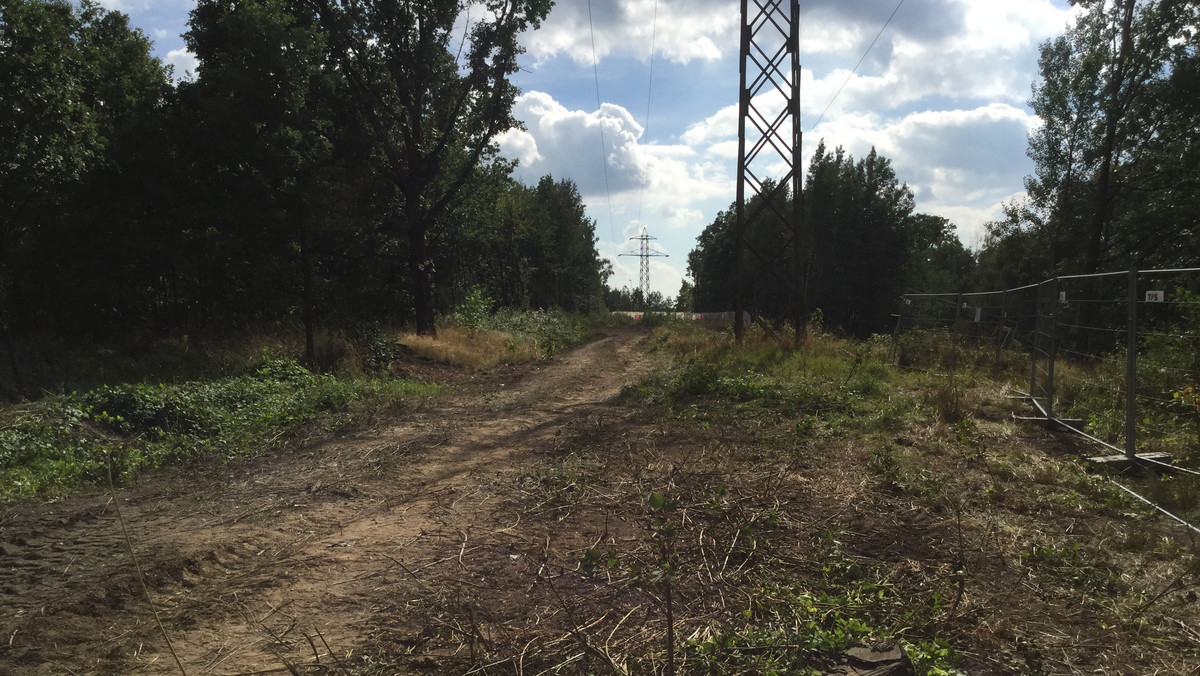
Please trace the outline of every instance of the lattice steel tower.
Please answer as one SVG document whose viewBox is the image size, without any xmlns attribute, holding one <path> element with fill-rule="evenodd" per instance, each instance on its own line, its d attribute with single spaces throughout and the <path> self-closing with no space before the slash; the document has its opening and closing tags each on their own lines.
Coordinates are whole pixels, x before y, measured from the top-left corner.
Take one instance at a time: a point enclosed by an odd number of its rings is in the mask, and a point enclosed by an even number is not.
<svg viewBox="0 0 1200 676">
<path fill-rule="evenodd" d="M 742 27 L 740 49 L 739 143 L 735 245 L 735 333 L 739 344 L 743 338 L 746 284 L 743 257 L 746 250 L 755 256 L 763 274 L 772 274 L 790 285 L 791 297 L 786 304 L 795 323 L 796 339 L 798 343 L 804 311 L 803 284 L 801 251 L 803 246 L 802 137 L 800 109 L 799 0 L 741 0 Z M 790 231 L 788 245 L 773 251 L 757 251 L 745 241 L 746 224 L 770 212 Z M 774 179 L 781 164 L 787 169 L 785 176 L 776 183 Z M 792 197 L 790 208 L 785 207 L 784 197 L 790 186 Z M 746 203 L 748 187 L 751 191 L 752 207 Z M 790 249 L 791 261 L 785 260 Z"/>
<path fill-rule="evenodd" d="M 649 262 L 651 257 L 669 257 L 667 254 L 650 249 L 649 242 L 656 239 L 648 235 L 644 227 L 641 236 L 630 238 L 641 243 L 639 250 L 624 253 L 619 256 L 630 256 L 640 258 L 640 288 L 642 292 L 643 303 L 647 303 L 649 298 L 650 274 Z"/>
</svg>

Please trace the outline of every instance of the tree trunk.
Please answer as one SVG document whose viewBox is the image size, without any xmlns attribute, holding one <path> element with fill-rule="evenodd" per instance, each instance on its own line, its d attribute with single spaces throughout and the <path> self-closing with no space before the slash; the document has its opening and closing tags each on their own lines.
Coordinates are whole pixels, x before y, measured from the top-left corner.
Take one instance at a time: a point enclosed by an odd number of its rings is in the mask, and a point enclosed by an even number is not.
<svg viewBox="0 0 1200 676">
<path fill-rule="evenodd" d="M 436 329 L 433 304 L 432 271 L 432 263 L 429 259 L 426 241 L 428 227 L 418 199 L 405 199 L 406 225 L 409 238 L 409 269 L 413 294 L 417 334 L 436 337 Z"/>
<path fill-rule="evenodd" d="M 1125 112 L 1121 103 L 1122 90 L 1133 48 L 1131 31 L 1136 0 L 1120 0 L 1124 3 L 1120 8 L 1120 23 L 1115 29 L 1119 31 L 1117 52 L 1114 56 L 1103 113 L 1105 132 L 1100 154 L 1101 163 L 1098 171 L 1095 209 L 1088 232 L 1085 264 L 1087 273 L 1097 273 L 1102 263 L 1105 238 L 1112 201 L 1111 177 L 1116 145 L 1117 129 Z"/>
<path fill-rule="evenodd" d="M 300 248 L 302 279 L 302 292 L 303 318 L 305 330 L 305 363 L 309 369 L 315 371 L 317 367 L 315 351 L 315 317 L 316 313 L 314 305 L 313 282 L 314 275 L 311 248 L 311 236 L 308 219 L 305 215 L 301 214 L 300 219 L 300 233 L 301 237 Z"/>
</svg>

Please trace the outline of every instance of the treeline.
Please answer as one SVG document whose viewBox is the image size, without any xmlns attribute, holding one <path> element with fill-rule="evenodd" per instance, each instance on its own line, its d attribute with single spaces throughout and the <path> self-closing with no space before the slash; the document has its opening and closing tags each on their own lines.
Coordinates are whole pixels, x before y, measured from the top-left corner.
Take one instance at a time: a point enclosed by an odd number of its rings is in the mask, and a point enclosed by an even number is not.
<svg viewBox="0 0 1200 676">
<path fill-rule="evenodd" d="M 760 319 L 777 323 L 793 319 L 798 301 L 804 320 L 817 316 L 825 323 L 856 334 L 869 334 L 885 327 L 902 294 L 909 288 L 962 288 L 970 280 L 975 260 L 958 239 L 953 224 L 943 218 L 915 212 L 912 191 L 897 178 L 889 160 L 873 150 L 858 162 L 840 147 L 830 152 L 822 141 L 814 153 L 804 185 L 804 227 L 799 265 L 795 261 L 790 227 L 777 215 L 791 213 L 791 194 L 770 184 L 746 205 L 747 220 L 742 266 L 745 271 L 743 292 L 747 311 Z M 681 288 L 681 295 L 691 294 L 696 311 L 718 311 L 732 308 L 735 289 L 735 245 L 736 203 L 705 228 L 688 258 L 688 271 L 695 288 Z M 769 265 L 757 257 L 763 251 L 778 254 Z M 775 208 L 758 208 L 761 200 L 776 199 Z"/>
<path fill-rule="evenodd" d="M 1127 269 L 1200 267 L 1200 4 L 1195 0 L 1080 0 L 1082 10 L 1074 27 L 1040 47 L 1040 76 L 1029 104 L 1044 123 L 1029 134 L 1029 152 L 1035 172 L 1025 180 L 1026 197 L 1005 205 L 1005 218 L 987 225 L 987 235 L 978 253 L 964 250 L 946 219 L 914 212 L 912 192 L 896 178 L 888 160 L 874 152 L 858 162 L 841 150 L 817 149 L 806 177 L 802 259 L 796 266 L 790 248 L 790 228 L 774 215 L 791 211 L 790 196 L 783 190 L 773 192 L 774 209 L 759 209 L 760 196 L 746 205 L 746 212 L 760 215 L 747 224 L 744 291 L 748 310 L 761 319 L 778 323 L 795 317 L 797 303 L 806 318 L 818 310 L 826 323 L 860 335 L 885 328 L 905 289 L 932 292 L 985 291 L 1016 287 L 1064 274 L 1084 274 Z M 704 230 L 688 260 L 698 310 L 731 308 L 734 289 L 735 204 Z M 750 251 L 782 252 L 769 271 Z"/>
<path fill-rule="evenodd" d="M 1200 3 L 1195 0 L 1087 0 L 1075 24 L 1062 35 L 1040 46 L 1040 75 L 1030 103 L 1044 124 L 1030 134 L 1029 154 L 1035 163 L 1035 173 L 1024 181 L 1028 197 L 1007 205 L 1005 218 L 988 226 L 987 238 L 979 256 L 978 287 L 996 289 L 1012 287 L 1063 274 L 1086 274 L 1127 269 L 1131 265 L 1143 268 L 1200 267 Z"/>
<path fill-rule="evenodd" d="M 198 72 L 176 84 L 169 69 L 151 55 L 151 42 L 122 15 L 85 0 L 80 7 L 66 0 L 9 0 L 0 6 L 0 241 L 0 347 L 17 373 L 21 362 L 49 358 L 56 344 L 129 343 L 171 334 L 212 335 L 248 326 L 286 322 L 306 326 L 310 359 L 314 327 L 402 321 L 433 333 L 435 313 L 449 311 L 474 288 L 506 306 L 590 311 L 603 307 L 607 268 L 596 252 L 594 230 L 574 183 L 546 176 L 534 187 L 513 180 L 511 163 L 495 155 L 494 137 L 517 124 L 511 115 L 519 34 L 540 24 L 550 0 L 513 0 L 490 12 L 478 12 L 466 31 L 458 25 L 460 2 L 340 3 L 275 0 L 199 0 L 190 17 L 186 44 L 199 60 Z"/>
</svg>

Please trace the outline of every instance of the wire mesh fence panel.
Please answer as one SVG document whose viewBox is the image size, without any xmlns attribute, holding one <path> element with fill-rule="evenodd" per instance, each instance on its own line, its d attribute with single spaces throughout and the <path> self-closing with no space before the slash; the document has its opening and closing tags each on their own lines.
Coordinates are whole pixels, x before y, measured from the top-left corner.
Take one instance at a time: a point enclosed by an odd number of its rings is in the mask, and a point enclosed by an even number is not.
<svg viewBox="0 0 1200 676">
<path fill-rule="evenodd" d="M 1130 271 L 1057 277 L 1041 283 L 1003 291 L 965 294 L 911 294 L 904 296 L 893 343 L 900 363 L 916 364 L 928 360 L 953 368 L 958 361 L 973 356 L 976 365 L 990 349 L 997 365 L 1004 363 L 1011 370 L 1015 360 L 1001 355 L 1024 355 L 1029 397 L 1040 413 L 1126 453 L 1166 452 L 1177 458 L 1200 457 L 1200 269 Z"/>
<path fill-rule="evenodd" d="M 1056 347 L 1055 341 L 1057 316 L 1057 280 L 1049 280 L 1038 285 L 1034 313 L 1030 352 L 1031 366 L 1029 395 L 1034 405 L 1046 416 L 1053 416 L 1054 394 L 1054 375 Z"/>
<path fill-rule="evenodd" d="M 902 366 L 927 365 L 948 360 L 946 352 L 952 343 L 951 333 L 956 322 L 958 294 L 908 294 L 903 297 L 897 319 L 892 348 L 893 358 Z"/>
<path fill-rule="evenodd" d="M 1137 360 L 1133 391 L 1136 409 L 1134 419 L 1138 452 L 1162 451 L 1177 456 L 1200 455 L 1200 336 L 1200 271 L 1196 270 L 1143 271 L 1138 277 L 1136 289 L 1130 295 L 1136 298 L 1137 320 L 1135 325 Z"/>
<path fill-rule="evenodd" d="M 1055 386 L 1053 409 L 1056 418 L 1117 448 L 1124 447 L 1126 411 L 1125 385 L 1126 367 L 1125 341 L 1128 312 L 1128 273 L 1063 277 L 1055 280 Z"/>
</svg>

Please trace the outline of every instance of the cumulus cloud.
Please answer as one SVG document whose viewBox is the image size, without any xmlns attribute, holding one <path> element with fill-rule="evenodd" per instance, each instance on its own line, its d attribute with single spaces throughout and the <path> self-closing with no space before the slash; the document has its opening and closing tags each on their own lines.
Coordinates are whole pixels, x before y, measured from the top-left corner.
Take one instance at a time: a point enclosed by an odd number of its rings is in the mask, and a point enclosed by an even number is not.
<svg viewBox="0 0 1200 676">
<path fill-rule="evenodd" d="M 514 116 L 525 124 L 526 131 L 510 132 L 500 139 L 501 150 L 506 156 L 520 158 L 527 169 L 543 174 L 571 175 L 584 194 L 624 191 L 645 185 L 647 179 L 636 142 L 644 131 L 628 111 L 614 104 L 605 104 L 597 111 L 569 110 L 548 94 L 535 91 L 519 96 L 514 109 Z"/>
<path fill-rule="evenodd" d="M 194 75 L 197 71 L 199 62 L 195 55 L 186 49 L 181 48 L 172 50 L 167 53 L 166 63 L 173 68 L 173 77 L 177 80 L 187 79 L 190 75 Z"/>
<path fill-rule="evenodd" d="M 525 36 L 525 47 L 540 62 L 565 53 L 578 64 L 591 64 L 593 59 L 593 37 L 595 58 L 602 59 L 613 53 L 643 59 L 649 58 L 652 42 L 658 53 L 672 61 L 686 63 L 695 60 L 714 60 L 731 53 L 736 54 L 738 47 L 737 37 L 740 18 L 736 0 L 677 0 L 673 2 L 649 0 L 608 0 L 592 3 L 575 0 L 557 3 L 540 30 Z"/>
<path fill-rule="evenodd" d="M 612 55 L 647 59 L 652 41 L 661 55 L 680 64 L 696 60 L 713 60 L 738 53 L 740 12 L 738 0 L 618 0 L 590 3 L 580 0 L 558 2 L 540 30 L 525 37 L 525 46 L 540 62 L 564 53 L 581 66 Z M 871 41 L 893 8 L 870 0 L 819 0 L 801 4 L 801 49 L 808 53 L 838 53 L 862 50 Z M 961 31 L 969 5 L 965 0 L 932 0 L 901 8 L 889 26 L 890 33 L 918 40 L 939 40 Z"/>
<path fill-rule="evenodd" d="M 892 161 L 898 177 L 915 192 L 918 210 L 947 217 L 957 225 L 963 242 L 974 247 L 981 241 L 984 223 L 1001 217 L 1001 204 L 1012 197 L 1033 166 L 1026 155 L 1027 133 L 1037 125 L 1037 118 L 1027 111 L 1001 102 L 970 109 L 920 111 L 890 119 L 873 113 L 843 115 L 821 126 L 821 137 L 827 140 L 829 146 L 843 146 L 857 158 L 865 156 L 873 147 Z"/>
<path fill-rule="evenodd" d="M 724 193 L 728 190 L 730 178 L 724 163 L 700 156 L 691 144 L 642 144 L 643 129 L 628 111 L 620 106 L 605 103 L 598 111 L 571 110 L 546 93 L 535 91 L 519 96 L 513 114 L 525 124 L 525 130 L 512 130 L 498 139 L 503 155 L 520 159 L 522 177 L 529 181 L 547 173 L 557 176 L 571 176 L 585 196 L 611 195 L 619 198 L 621 213 L 643 206 L 659 209 L 669 204 L 676 209 L 671 222 L 682 223 L 681 213 L 698 214 L 696 210 L 677 210 L 683 205 Z M 604 153 L 600 153 L 602 129 Z"/>
<path fill-rule="evenodd" d="M 937 0 L 904 4 L 856 73 L 850 72 L 896 5 L 862 0 L 814 0 L 801 4 L 802 103 L 806 162 L 819 138 L 844 147 L 861 159 L 873 146 L 893 161 L 898 177 L 915 191 L 918 210 L 950 218 L 966 245 L 978 246 L 985 222 L 1000 217 L 1002 205 L 1020 191 L 1023 177 L 1033 169 L 1026 155 L 1027 133 L 1039 123 L 1027 109 L 1030 87 L 1037 74 L 1037 45 L 1061 32 L 1079 10 L 1060 0 Z M 694 84 L 719 95 L 671 108 L 669 124 L 655 109 L 656 143 L 649 143 L 625 108 L 605 105 L 598 111 L 567 110 L 546 93 L 518 104 L 529 131 L 505 136 L 509 156 L 528 158 L 527 171 L 573 176 L 588 196 L 603 194 L 598 131 L 603 126 L 609 146 L 612 207 L 616 228 L 633 234 L 643 223 L 662 232 L 664 245 L 678 254 L 683 234 L 696 235 L 734 196 L 738 113 L 735 85 L 725 96 L 711 86 L 715 76 L 736 83 L 738 4 L 736 0 L 658 0 L 657 56 L 683 65 L 698 61 L 708 81 Z M 654 0 L 616 0 L 591 3 L 596 55 L 606 76 L 648 58 Z M 590 79 L 593 47 L 586 1 L 561 0 L 540 32 L 526 37 L 535 73 L 545 64 L 570 62 Z M 622 96 L 619 85 L 605 85 L 605 97 Z M 784 167 L 778 163 L 758 172 L 768 176 Z M 662 261 L 663 275 L 678 261 Z M 592 198 L 594 214 L 607 208 Z M 683 77 L 692 77 L 699 67 L 690 65 Z M 818 127 L 811 128 L 832 101 Z"/>
</svg>

